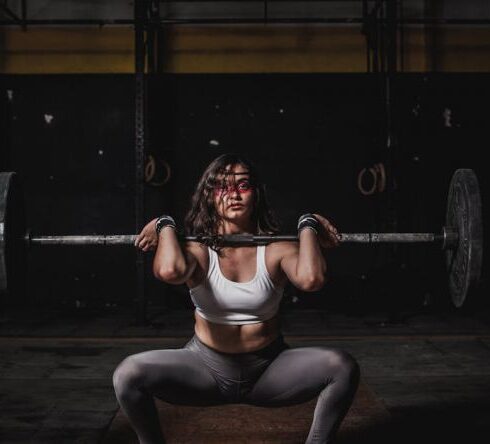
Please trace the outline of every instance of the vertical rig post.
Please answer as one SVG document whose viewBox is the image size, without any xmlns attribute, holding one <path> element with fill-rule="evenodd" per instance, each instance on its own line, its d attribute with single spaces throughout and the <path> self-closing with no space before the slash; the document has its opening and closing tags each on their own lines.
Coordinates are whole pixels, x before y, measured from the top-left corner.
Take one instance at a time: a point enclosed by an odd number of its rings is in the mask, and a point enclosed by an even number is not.
<svg viewBox="0 0 490 444">
<path fill-rule="evenodd" d="M 134 34 L 135 40 L 134 44 L 135 58 L 135 218 L 136 232 L 140 231 L 143 225 L 144 213 L 144 171 L 146 140 L 146 89 L 145 66 L 146 57 L 145 38 L 145 31 L 148 6 L 148 0 L 134 0 Z M 147 302 L 145 284 L 145 255 L 137 251 L 136 265 L 137 283 L 138 316 L 141 323 L 146 323 L 146 310 Z"/>
</svg>

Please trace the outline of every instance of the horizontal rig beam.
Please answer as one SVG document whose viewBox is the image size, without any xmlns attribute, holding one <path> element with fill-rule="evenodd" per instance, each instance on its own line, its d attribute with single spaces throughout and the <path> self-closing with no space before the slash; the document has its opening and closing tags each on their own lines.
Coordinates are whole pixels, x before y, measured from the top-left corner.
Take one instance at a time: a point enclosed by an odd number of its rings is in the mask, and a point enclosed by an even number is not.
<svg viewBox="0 0 490 444">
<path fill-rule="evenodd" d="M 145 23 L 168 25 L 182 25 L 189 24 L 202 25 L 225 24 L 338 24 L 363 24 L 366 20 L 361 17 L 318 18 L 314 17 L 296 18 L 274 18 L 270 17 L 246 18 L 232 17 L 228 18 L 163 18 L 159 20 L 150 20 Z M 21 21 L 5 20 L 0 20 L 0 26 L 10 26 L 14 25 L 33 26 L 109 26 L 134 25 L 135 21 L 131 19 L 103 19 L 99 20 L 95 19 L 30 19 Z M 490 18 L 472 19 L 446 18 L 406 18 L 402 19 L 391 20 L 389 23 L 405 24 L 444 25 L 486 25 L 490 24 Z M 380 23 L 388 22 L 388 19 L 376 19 Z"/>
</svg>

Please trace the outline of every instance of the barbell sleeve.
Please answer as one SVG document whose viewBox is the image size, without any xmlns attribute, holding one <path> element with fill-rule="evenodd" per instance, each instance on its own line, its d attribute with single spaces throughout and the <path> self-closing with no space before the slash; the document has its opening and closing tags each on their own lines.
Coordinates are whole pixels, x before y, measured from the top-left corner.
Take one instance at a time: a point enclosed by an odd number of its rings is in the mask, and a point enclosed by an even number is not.
<svg viewBox="0 0 490 444">
<path fill-rule="evenodd" d="M 27 239 L 30 246 L 49 245 L 58 245 L 62 246 L 69 245 L 97 245 L 101 246 L 108 245 L 132 245 L 136 239 L 137 235 L 69 235 L 65 236 L 29 236 Z"/>
</svg>

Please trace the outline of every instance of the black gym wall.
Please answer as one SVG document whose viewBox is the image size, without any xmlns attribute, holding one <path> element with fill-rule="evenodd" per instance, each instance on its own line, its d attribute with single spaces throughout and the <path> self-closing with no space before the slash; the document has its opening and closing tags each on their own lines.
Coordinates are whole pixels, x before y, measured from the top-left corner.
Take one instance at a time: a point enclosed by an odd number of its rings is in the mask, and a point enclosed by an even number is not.
<svg viewBox="0 0 490 444">
<path fill-rule="evenodd" d="M 179 75 L 165 74 L 148 79 L 150 152 L 166 161 L 172 170 L 170 180 L 163 186 L 146 186 L 146 220 L 168 211 L 182 223 L 192 190 L 207 163 L 219 154 L 230 151 L 244 153 L 257 163 L 285 232 L 293 232 L 298 215 L 314 210 L 330 218 L 341 231 L 439 231 L 444 222 L 446 193 L 452 171 L 462 166 L 476 169 L 485 202 L 488 186 L 484 163 L 486 139 L 485 105 L 490 97 L 488 74 L 399 75 L 395 95 L 397 140 L 394 163 L 397 185 L 396 194 L 378 193 L 364 197 L 357 188 L 358 171 L 379 162 L 391 164 L 383 136 L 385 118 L 379 77 L 362 74 Z M 2 170 L 18 171 L 25 184 L 28 224 L 35 234 L 117 234 L 137 232 L 134 222 L 134 78 L 129 75 L 5 75 L 0 78 L 2 101 Z M 359 310 L 383 306 L 422 307 L 424 303 L 441 303 L 445 298 L 442 252 L 436 247 L 414 245 L 394 247 L 347 246 L 328 253 L 331 279 L 320 293 L 302 294 L 289 288 L 285 306 Z M 135 252 L 130 248 L 48 247 L 31 251 L 28 274 L 28 292 L 25 299 L 12 302 L 33 307 L 75 309 L 131 306 L 136 297 L 135 276 Z M 185 286 L 175 287 L 158 282 L 151 274 L 151 257 L 148 253 L 147 279 L 149 300 L 153 306 L 175 308 L 191 307 Z M 398 212 L 398 225 L 394 228 L 390 222 L 391 206 Z"/>
</svg>

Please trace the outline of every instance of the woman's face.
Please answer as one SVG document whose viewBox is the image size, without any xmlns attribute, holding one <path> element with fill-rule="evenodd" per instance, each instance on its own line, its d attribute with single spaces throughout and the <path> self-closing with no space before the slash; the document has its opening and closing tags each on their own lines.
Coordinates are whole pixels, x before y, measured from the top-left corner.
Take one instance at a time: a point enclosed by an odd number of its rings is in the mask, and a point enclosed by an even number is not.
<svg viewBox="0 0 490 444">
<path fill-rule="evenodd" d="M 254 188 L 250 181 L 250 176 L 247 167 L 237 163 L 237 165 L 228 165 L 226 168 L 226 173 L 218 176 L 218 181 L 214 191 L 214 203 L 219 216 L 224 220 L 237 223 L 243 223 L 250 220 L 253 211 L 254 195 Z"/>
</svg>

